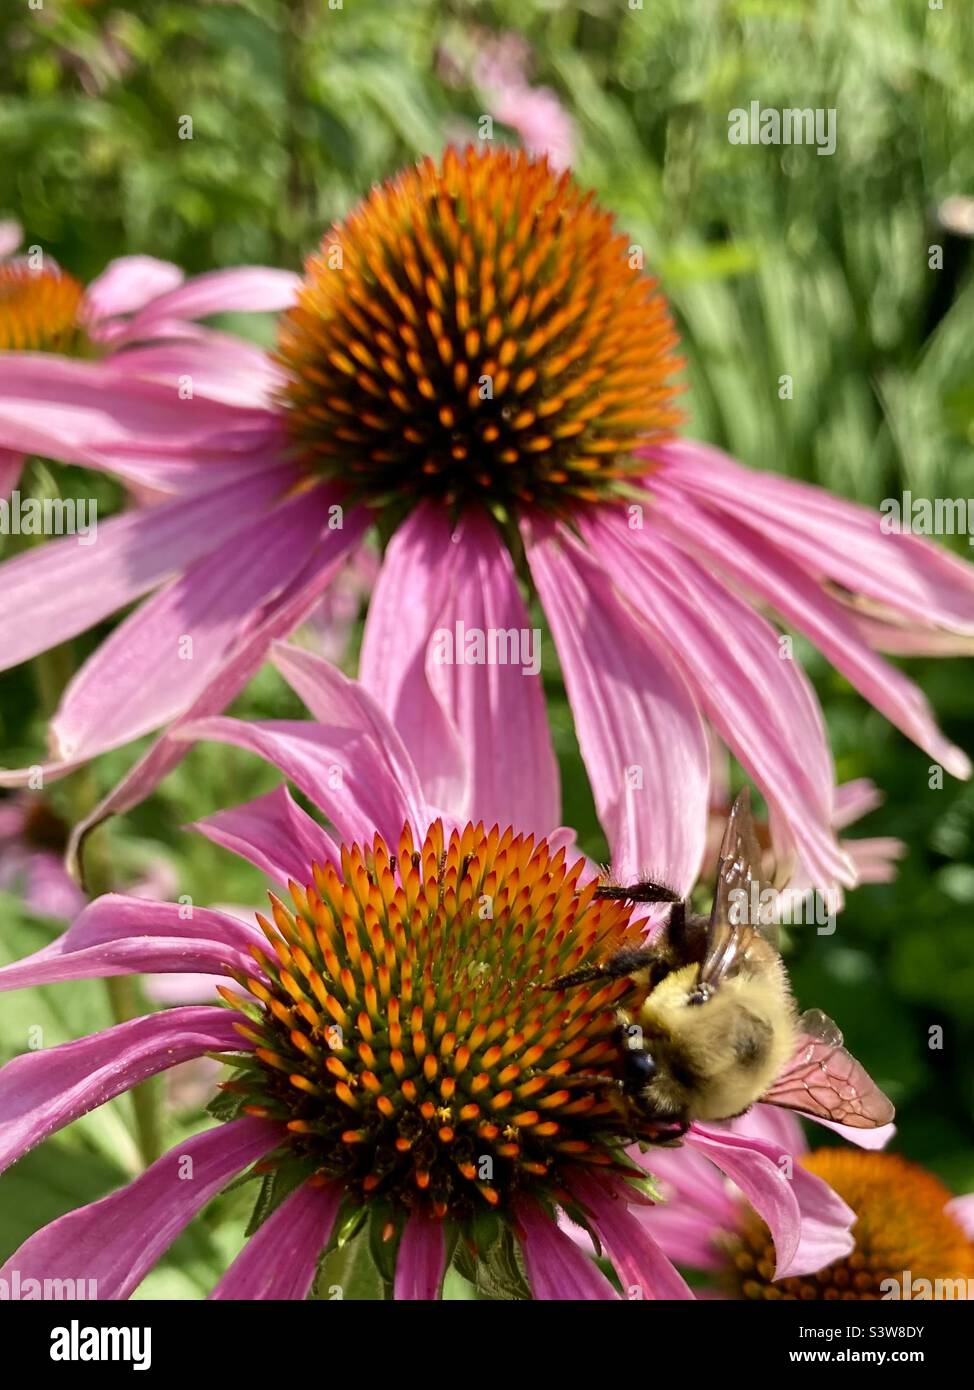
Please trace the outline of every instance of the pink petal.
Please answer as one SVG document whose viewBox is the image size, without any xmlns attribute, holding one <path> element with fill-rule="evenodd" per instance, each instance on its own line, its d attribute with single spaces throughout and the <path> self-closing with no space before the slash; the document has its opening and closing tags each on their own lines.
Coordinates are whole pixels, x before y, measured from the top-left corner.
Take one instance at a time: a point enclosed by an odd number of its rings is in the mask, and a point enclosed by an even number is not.
<svg viewBox="0 0 974 1390">
<path fill-rule="evenodd" d="M 102 467 L 101 453 L 114 450 L 124 459 L 126 450 L 142 450 L 155 443 L 184 452 L 198 446 L 215 448 L 228 437 L 245 447 L 247 437 L 265 433 L 275 422 L 267 412 L 238 410 L 203 398 L 183 399 L 170 388 L 129 376 L 122 381 L 112 364 L 84 362 L 42 353 L 4 353 L 4 370 L 0 382 L 0 447 L 93 467 Z"/>
<path fill-rule="evenodd" d="M 682 1300 L 692 1300 L 695 1295 L 625 1200 L 624 1187 L 621 1183 L 602 1182 L 584 1173 L 571 1179 L 569 1186 L 586 1208 L 592 1225 L 604 1246 L 620 1280 L 624 1298 Z"/>
<path fill-rule="evenodd" d="M 149 301 L 176 288 L 185 279 L 182 270 L 174 264 L 146 256 L 134 255 L 113 260 L 106 268 L 88 287 L 84 297 L 82 312 L 83 321 L 97 330 L 102 320 L 121 314 L 127 314 L 143 308 Z"/>
<path fill-rule="evenodd" d="M 883 794 L 877 786 L 868 778 L 859 778 L 839 785 L 836 790 L 833 822 L 837 829 L 845 828 L 868 814 L 882 804 Z"/>
<path fill-rule="evenodd" d="M 428 641 L 447 599 L 454 560 L 451 528 L 445 509 L 429 501 L 415 508 L 390 539 L 370 601 L 359 662 L 359 679 L 399 731 L 422 778 L 424 792 L 431 804 L 465 812 L 470 806 L 469 769 L 460 733 L 430 687 L 427 670 Z"/>
<path fill-rule="evenodd" d="M 841 1136 L 846 1142 L 850 1142 L 863 1149 L 871 1151 L 885 1149 L 897 1132 L 895 1122 L 869 1129 L 856 1128 L 824 1119 L 819 1116 L 798 1111 L 804 1118 Z"/>
<path fill-rule="evenodd" d="M 524 529 L 529 561 L 556 644 L 599 817 L 611 845 L 614 872 L 619 878 L 653 876 L 680 892 L 688 892 L 698 876 L 706 838 L 708 802 L 709 747 L 695 703 L 664 647 L 631 617 L 593 557 L 565 531 L 540 522 Z"/>
<path fill-rule="evenodd" d="M 313 1282 L 320 1253 L 329 1240 L 342 1195 L 338 1185 L 315 1186 L 306 1181 L 280 1205 L 249 1240 L 209 1296 L 213 1300 L 256 1300 L 295 1301 L 305 1299 Z"/>
<path fill-rule="evenodd" d="M 126 618 L 96 650 L 69 685 L 49 728 L 54 753 L 67 760 L 91 756 L 125 743 L 169 721 L 188 707 L 221 667 L 229 650 L 253 614 L 295 577 L 327 525 L 330 490 L 319 488 L 283 503 L 250 522 L 190 566 L 182 576 Z"/>
<path fill-rule="evenodd" d="M 313 552 L 304 570 L 255 622 L 241 638 L 216 675 L 191 706 L 84 820 L 74 827 L 68 849 L 69 861 L 75 863 L 87 834 L 103 820 L 139 804 L 186 755 L 190 743 L 180 734 L 187 726 L 226 707 L 262 665 L 271 642 L 293 631 L 306 618 L 349 550 L 358 544 L 370 520 L 367 512 L 360 508 L 345 512 L 343 529 L 330 533 Z"/>
<path fill-rule="evenodd" d="M 35 953 L 0 968 L 0 991 L 83 977 L 132 973 L 146 970 L 226 974 L 228 968 L 256 970 L 249 948 L 263 941 L 258 929 L 224 913 L 187 904 L 153 902 L 109 893 L 91 902 L 65 933 Z"/>
<path fill-rule="evenodd" d="M 0 589 L 4 594 L 3 615 L 0 619 L 0 669 L 6 669 L 76 635 L 238 533 L 247 523 L 262 517 L 290 479 L 290 471 L 275 470 L 200 496 L 118 516 L 99 524 L 94 544 L 80 544 L 78 537 L 68 537 L 36 547 L 0 565 Z"/>
<path fill-rule="evenodd" d="M 630 1149 L 630 1157 L 659 1181 L 665 1200 L 660 1204 L 636 1210 L 639 1220 L 644 1223 L 670 1259 L 688 1267 L 705 1270 L 719 1268 L 723 1259 L 719 1244 L 722 1233 L 735 1231 L 739 1223 L 739 1207 L 728 1191 L 728 1186 L 714 1164 L 685 1143 L 681 1147 L 672 1149 L 660 1147 L 645 1153 Z"/>
<path fill-rule="evenodd" d="M 559 778 L 546 711 L 540 665 L 540 630 L 534 632 L 517 584 L 513 561 L 494 524 L 480 512 L 468 512 L 459 524 L 447 549 L 451 570 L 447 601 L 436 617 L 432 636 L 444 632 L 450 635 L 454 664 L 437 664 L 435 647 L 426 651 L 426 674 L 431 690 L 457 733 L 471 770 L 468 810 L 473 819 L 544 835 L 558 823 L 560 815 Z M 485 642 L 498 634 L 517 634 L 518 648 L 506 645 L 501 654 L 520 657 L 518 662 L 475 665 L 458 662 L 458 623 L 463 633 L 478 632 Z"/>
<path fill-rule="evenodd" d="M 193 277 L 177 288 L 155 299 L 130 322 L 128 333 L 130 339 L 150 337 L 159 319 L 198 319 L 225 312 L 254 311 L 278 311 L 289 307 L 295 301 L 301 278 L 292 272 L 253 266 L 213 271 Z"/>
<path fill-rule="evenodd" d="M 832 828 L 834 773 L 821 711 L 810 683 L 796 662 L 780 659 L 777 633 L 765 620 L 688 556 L 674 549 L 662 535 L 629 531 L 622 511 L 602 507 L 596 515 L 580 517 L 581 530 L 618 586 L 680 658 L 700 702 L 714 726 L 788 826 L 806 864 L 819 886 L 855 881 L 850 860 L 839 847 Z"/>
<path fill-rule="evenodd" d="M 203 337 L 147 347 L 130 348 L 113 354 L 105 363 L 105 370 L 124 380 L 134 378 L 167 386 L 173 395 L 190 382 L 194 398 L 204 398 L 245 410 L 272 410 L 275 404 L 274 394 L 283 381 L 283 373 L 266 353 L 255 345 L 229 335 L 212 332 Z"/>
<path fill-rule="evenodd" d="M 718 450 L 694 441 L 678 440 L 652 449 L 649 455 L 662 465 L 661 474 L 692 496 L 705 497 L 727 513 L 738 516 L 745 507 L 748 518 L 760 521 L 762 530 L 814 577 L 831 579 L 853 593 L 861 593 L 895 611 L 931 627 L 938 626 L 969 634 L 974 633 L 974 567 L 916 535 L 883 533 L 880 513 L 844 500 L 808 484 L 748 470 Z"/>
<path fill-rule="evenodd" d="M 0 1277 L 10 1280 L 15 1270 L 24 1279 L 64 1278 L 64 1270 L 72 1270 L 72 1277 L 95 1281 L 99 1301 L 126 1299 L 191 1220 L 233 1177 L 276 1147 L 283 1134 L 279 1127 L 253 1117 L 231 1121 L 180 1143 L 124 1188 L 96 1202 L 69 1213 L 46 1226 L 21 1245 L 0 1270 Z"/>
<path fill-rule="evenodd" d="M 77 1041 L 16 1056 L 0 1072 L 0 1172 L 49 1135 L 156 1073 L 211 1051 L 241 1051 L 245 1045 L 233 1026 L 235 1016 L 231 1011 L 210 1006 L 175 1009 L 138 1018 Z"/>
<path fill-rule="evenodd" d="M 765 599 L 784 619 L 806 635 L 869 702 L 905 734 L 958 777 L 971 775 L 967 756 L 943 737 L 938 729 L 925 696 L 915 684 L 869 648 L 849 616 L 783 549 L 768 545 L 763 534 L 729 515 L 712 514 L 690 502 L 679 489 L 668 489 L 664 483 L 654 482 L 653 526 L 662 525 L 682 545 L 698 551 L 745 588 Z"/>
<path fill-rule="evenodd" d="M 974 1194 L 967 1194 L 955 1198 L 946 1205 L 945 1211 L 957 1221 L 970 1239 L 974 1240 Z"/>
<path fill-rule="evenodd" d="M 339 865 L 338 848 L 323 829 L 295 803 L 286 787 L 282 785 L 266 795 L 199 821 L 192 827 L 214 842 L 245 858 L 278 882 L 285 883 L 291 878 L 302 884 L 308 883 L 312 863 Z"/>
<path fill-rule="evenodd" d="M 377 775 L 382 785 L 389 784 L 397 803 L 405 810 L 405 819 L 416 828 L 430 822 L 430 813 L 415 765 L 397 732 L 378 705 L 364 688 L 312 653 L 278 642 L 273 645 L 272 658 L 277 668 L 306 705 L 313 717 L 329 729 L 331 739 L 338 738 L 337 747 L 345 740 L 365 739 L 369 746 L 367 756 L 377 761 Z"/>
<path fill-rule="evenodd" d="M 0 448 L 0 498 L 9 499 L 10 493 L 17 487 L 25 461 L 24 455 Z"/>
<path fill-rule="evenodd" d="M 854 1242 L 850 1230 L 856 1215 L 826 1183 L 794 1162 L 782 1164 L 793 1157 L 779 1145 L 751 1137 L 746 1138 L 696 1123 L 687 1134 L 686 1142 L 707 1155 L 732 1180 L 769 1227 L 776 1250 L 776 1279 L 814 1272 L 852 1252 Z"/>
<path fill-rule="evenodd" d="M 269 721 L 251 722 L 215 716 L 182 727 L 176 737 L 191 742 L 208 739 L 243 748 L 267 759 L 328 815 L 344 844 L 371 842 L 377 830 L 389 844 L 396 844 L 405 823 L 428 826 L 428 814 L 417 821 L 402 788 L 390 774 L 388 759 L 367 736 L 352 726 L 327 726 L 307 721 Z"/>
<path fill-rule="evenodd" d="M 537 1301 L 612 1301 L 618 1299 L 615 1291 L 593 1261 L 538 1207 L 528 1200 L 520 1200 L 516 1207 L 520 1241 L 532 1294 Z"/>
<path fill-rule="evenodd" d="M 409 1215 L 397 1255 L 393 1297 L 397 1300 L 422 1301 L 434 1301 L 438 1299 L 445 1270 L 446 1251 L 442 1221 L 436 1220 L 419 1209 Z"/>
<path fill-rule="evenodd" d="M 0 221 L 0 258 L 10 256 L 20 247 L 23 237 L 23 231 L 21 225 L 13 220 L 5 219 Z"/>
</svg>

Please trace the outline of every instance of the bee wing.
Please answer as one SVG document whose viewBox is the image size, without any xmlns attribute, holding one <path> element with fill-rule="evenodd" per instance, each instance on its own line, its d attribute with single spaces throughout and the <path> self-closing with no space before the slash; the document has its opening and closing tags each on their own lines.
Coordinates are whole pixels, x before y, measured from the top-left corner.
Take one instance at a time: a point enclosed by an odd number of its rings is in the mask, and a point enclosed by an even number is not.
<svg viewBox="0 0 974 1390">
<path fill-rule="evenodd" d="M 732 808 L 721 846 L 713 904 L 708 931 L 707 949 L 700 969 L 699 982 L 714 987 L 726 976 L 739 968 L 756 936 L 762 935 L 777 947 L 776 936 L 773 926 L 762 926 L 750 920 L 751 885 L 755 883 L 757 898 L 765 886 L 760 880 L 762 857 L 753 822 L 749 791 L 746 787 L 739 794 Z M 742 921 L 739 896 L 742 892 L 747 894 L 748 910 Z"/>
<path fill-rule="evenodd" d="M 889 1123 L 894 1117 L 894 1107 L 863 1068 L 843 1045 L 843 1036 L 835 1023 L 819 1010 L 809 1010 L 798 1019 L 799 1042 L 793 1058 L 762 1099 L 766 1102 L 805 1113 L 818 1118 L 860 1129 L 875 1128 Z"/>
</svg>

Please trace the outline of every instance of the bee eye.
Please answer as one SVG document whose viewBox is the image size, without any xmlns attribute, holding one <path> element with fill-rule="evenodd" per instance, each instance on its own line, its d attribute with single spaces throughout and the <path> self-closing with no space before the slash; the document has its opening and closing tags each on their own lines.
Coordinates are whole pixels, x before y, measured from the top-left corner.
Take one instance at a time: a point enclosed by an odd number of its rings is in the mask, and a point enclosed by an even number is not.
<svg viewBox="0 0 974 1390">
<path fill-rule="evenodd" d="M 640 1085 L 650 1081 L 657 1071 L 656 1063 L 648 1052 L 642 1051 L 638 1052 L 628 1051 L 625 1056 L 624 1067 L 626 1083 Z"/>
</svg>

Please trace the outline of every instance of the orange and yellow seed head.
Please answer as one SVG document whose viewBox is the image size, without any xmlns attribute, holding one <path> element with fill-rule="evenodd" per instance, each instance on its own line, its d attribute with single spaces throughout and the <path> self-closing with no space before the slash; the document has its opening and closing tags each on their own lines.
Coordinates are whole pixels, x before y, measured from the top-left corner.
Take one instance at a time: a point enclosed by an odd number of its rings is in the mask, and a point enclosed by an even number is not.
<svg viewBox="0 0 974 1390">
<path fill-rule="evenodd" d="M 242 1033 L 257 1046 L 256 1060 L 240 1072 L 232 1088 L 245 1091 L 248 1112 L 278 1119 L 288 1129 L 290 1153 L 311 1161 L 321 1176 L 344 1183 L 359 1200 L 378 1199 L 406 1208 L 418 1205 L 462 1221 L 484 1205 L 504 1209 L 518 1190 L 547 1196 L 563 1189 L 566 1170 L 577 1164 L 618 1165 L 623 1147 L 638 1137 L 611 1081 L 619 1066 L 615 1005 L 631 984 L 623 979 L 555 992 L 541 985 L 641 938 L 627 906 L 594 898 L 595 882 L 580 886 L 583 860 L 570 867 L 542 841 L 472 825 L 447 837 L 436 822 L 418 848 L 407 826 L 394 855 L 378 836 L 368 850 L 342 850 L 341 868 L 315 866 L 308 886 L 292 885 L 293 909 L 274 899 L 270 918 L 259 917 L 269 948 L 258 954 L 269 983 L 246 981 L 251 997 Z"/>
<path fill-rule="evenodd" d="M 883 1283 L 893 1278 L 901 1288 L 907 1270 L 913 1280 L 974 1280 L 974 1247 L 957 1220 L 945 1208 L 953 1195 L 936 1176 L 895 1154 L 830 1147 L 805 1155 L 801 1165 L 828 1183 L 857 1215 L 852 1231 L 856 1246 L 850 1255 L 815 1274 L 773 1281 L 774 1253 L 768 1230 L 749 1208 L 741 1231 L 729 1245 L 729 1284 L 735 1297 L 751 1299 L 878 1301 L 890 1288 Z"/>
<path fill-rule="evenodd" d="M 41 351 L 64 352 L 74 350 L 84 333 L 77 322 L 84 289 L 78 281 L 54 267 L 33 270 L 25 259 L 0 264 L 0 351 Z"/>
<path fill-rule="evenodd" d="M 671 434 L 681 417 L 674 405 L 677 338 L 666 302 L 606 213 L 570 179 L 519 150 L 448 150 L 439 164 L 428 158 L 381 186 L 327 235 L 319 252 L 309 259 L 298 302 L 281 320 L 278 356 L 287 373 L 284 402 L 290 435 L 308 466 L 344 482 L 377 505 L 432 496 L 448 503 L 535 504 L 566 510 L 579 500 L 600 500 L 639 466 L 632 450 Z"/>
</svg>

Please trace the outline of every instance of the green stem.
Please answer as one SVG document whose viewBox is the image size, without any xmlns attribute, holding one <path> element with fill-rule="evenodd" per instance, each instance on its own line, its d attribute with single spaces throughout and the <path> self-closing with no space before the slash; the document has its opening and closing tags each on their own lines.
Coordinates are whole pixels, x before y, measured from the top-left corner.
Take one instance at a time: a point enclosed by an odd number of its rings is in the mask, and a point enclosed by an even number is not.
<svg viewBox="0 0 974 1390">
<path fill-rule="evenodd" d="M 131 1089 L 129 1093 L 131 1099 L 137 1142 L 143 1163 L 147 1168 L 162 1154 L 162 1141 L 160 1128 L 157 1083 L 153 1078 Z M 105 983 L 113 1020 L 117 1024 L 126 1022 L 140 1015 L 141 1011 L 132 978 L 117 976 L 108 978 Z"/>
</svg>

